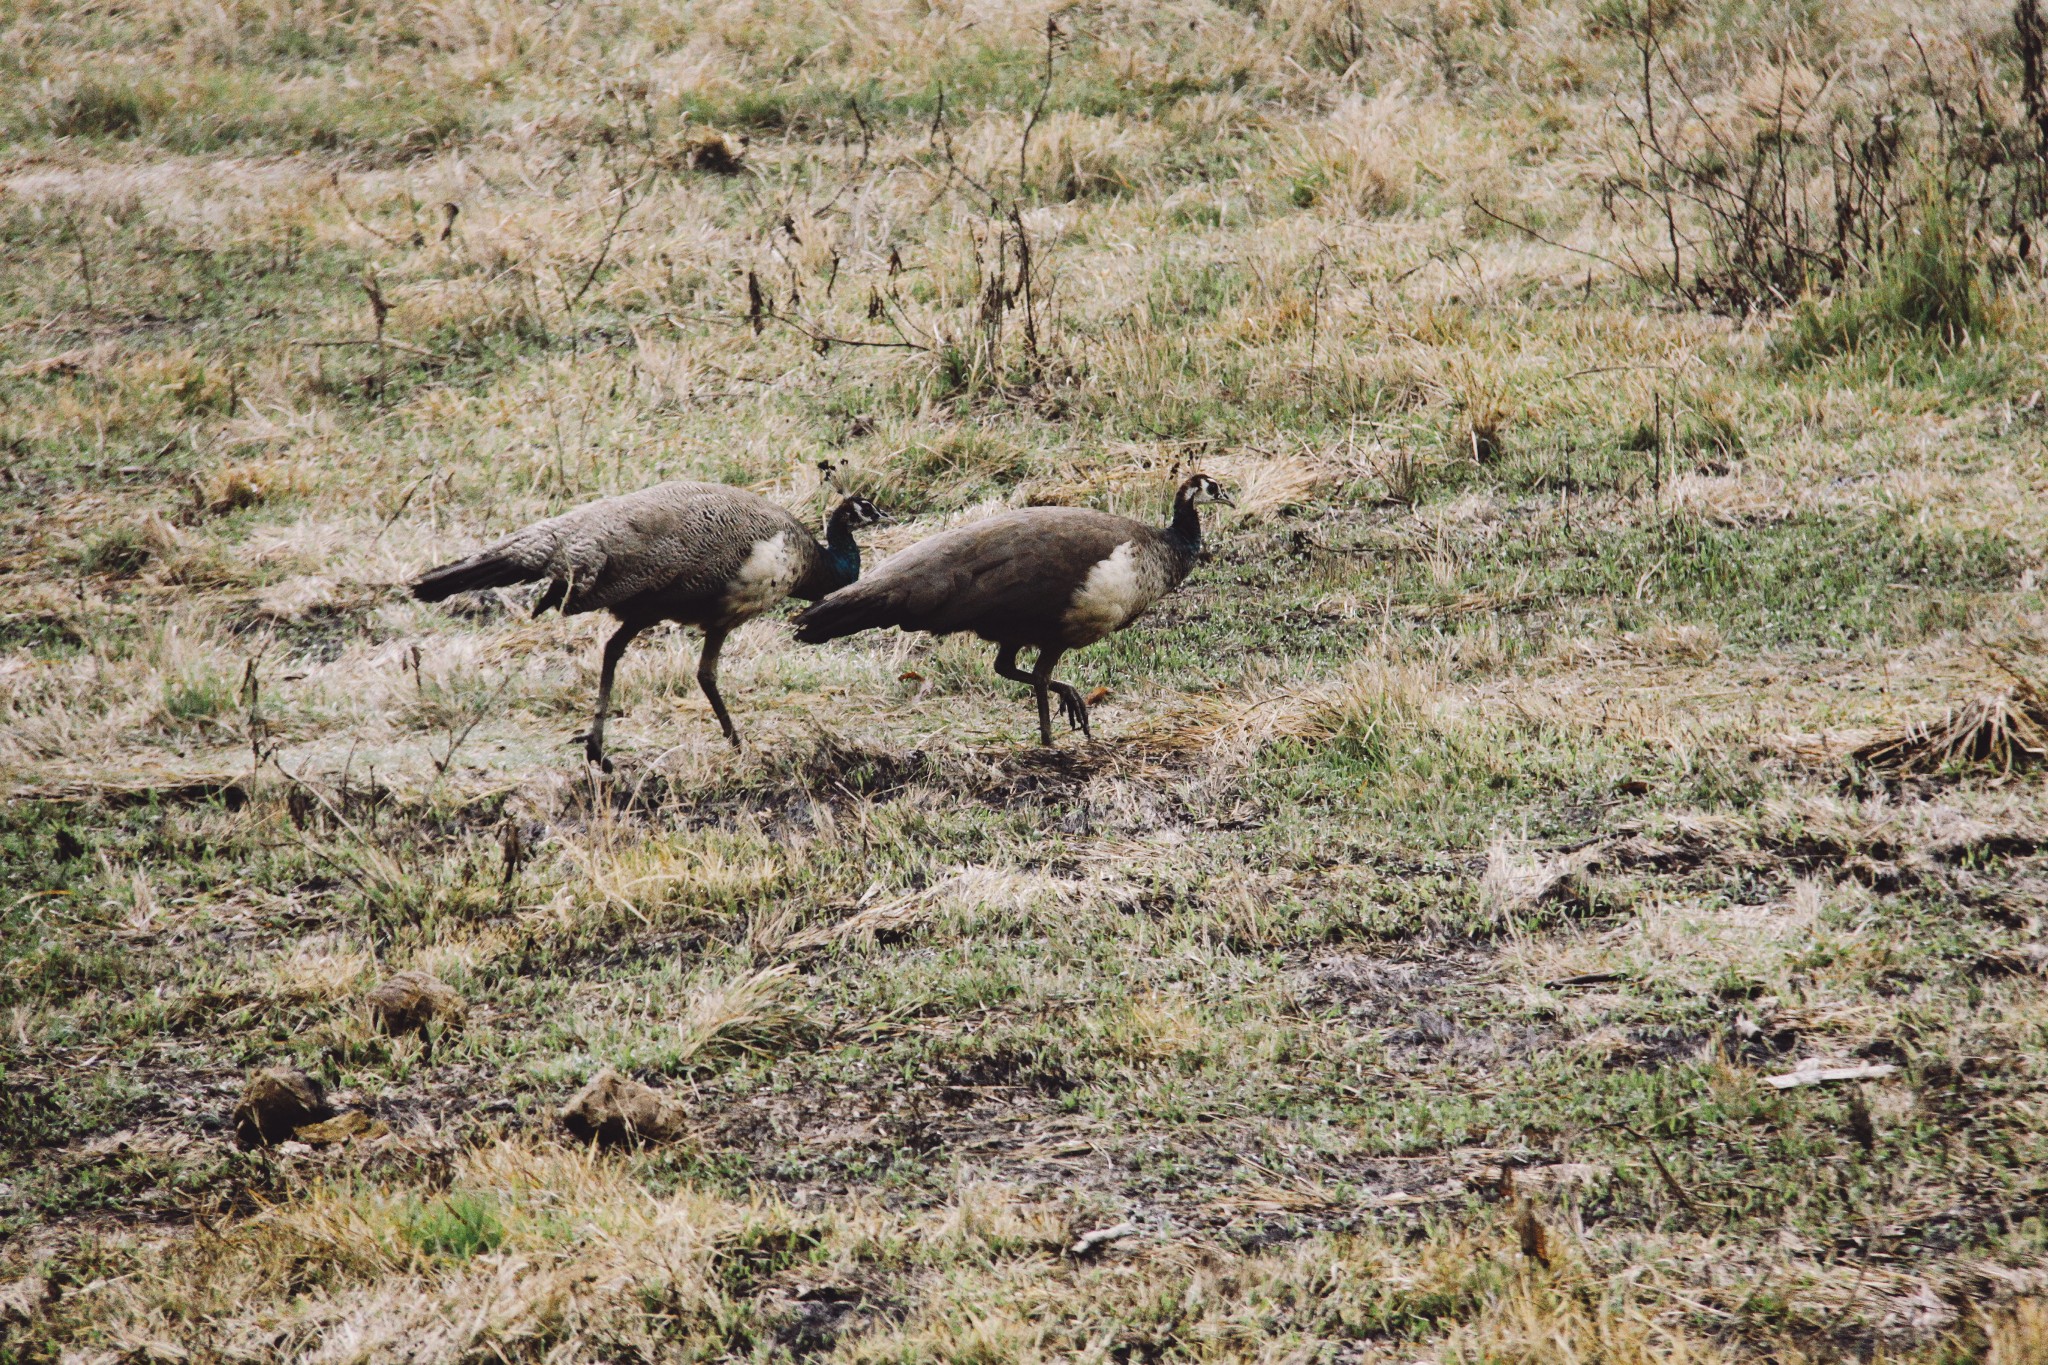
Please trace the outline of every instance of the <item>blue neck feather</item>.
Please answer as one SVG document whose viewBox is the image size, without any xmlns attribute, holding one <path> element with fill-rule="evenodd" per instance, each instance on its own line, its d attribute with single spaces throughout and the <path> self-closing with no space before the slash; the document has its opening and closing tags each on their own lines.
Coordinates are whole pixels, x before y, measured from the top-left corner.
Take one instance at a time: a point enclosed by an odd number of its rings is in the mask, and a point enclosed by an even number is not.
<svg viewBox="0 0 2048 1365">
<path fill-rule="evenodd" d="M 826 540 L 827 553 L 839 581 L 838 586 L 849 585 L 858 579 L 861 567 L 861 555 L 847 517 L 835 512 L 828 525 Z"/>
<path fill-rule="evenodd" d="M 1166 534 L 1191 563 L 1200 553 L 1202 534 L 1198 509 L 1190 497 L 1183 495 L 1176 499 L 1174 515 Z"/>
</svg>

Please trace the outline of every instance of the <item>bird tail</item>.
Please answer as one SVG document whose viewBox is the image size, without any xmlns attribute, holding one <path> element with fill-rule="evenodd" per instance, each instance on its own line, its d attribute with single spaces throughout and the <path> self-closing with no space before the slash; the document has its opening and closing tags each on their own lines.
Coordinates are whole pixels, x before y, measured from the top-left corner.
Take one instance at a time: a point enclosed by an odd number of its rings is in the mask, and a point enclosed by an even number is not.
<svg viewBox="0 0 2048 1365">
<path fill-rule="evenodd" d="M 858 582 L 830 594 L 797 614 L 793 619 L 797 641 L 808 643 L 821 643 L 880 627 L 896 624 L 893 604 L 888 595 L 867 590 L 867 585 Z"/>
<path fill-rule="evenodd" d="M 505 544 L 481 552 L 469 558 L 429 570 L 411 585 L 412 595 L 420 601 L 437 602 L 456 594 L 531 582 L 550 575 L 546 562 L 535 563 L 532 557 L 514 552 Z"/>
</svg>

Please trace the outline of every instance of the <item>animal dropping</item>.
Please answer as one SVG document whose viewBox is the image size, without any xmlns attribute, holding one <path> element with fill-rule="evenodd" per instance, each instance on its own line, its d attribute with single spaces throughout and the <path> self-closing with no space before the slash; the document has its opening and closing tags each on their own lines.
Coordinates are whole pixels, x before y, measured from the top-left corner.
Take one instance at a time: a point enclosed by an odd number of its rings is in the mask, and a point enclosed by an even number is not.
<svg viewBox="0 0 2048 1365">
<path fill-rule="evenodd" d="M 335 1115 L 318 1080 L 294 1068 L 281 1066 L 262 1069 L 250 1077 L 232 1115 L 239 1145 L 248 1149 L 289 1140 L 299 1128 L 327 1120 Z"/>
<path fill-rule="evenodd" d="M 611 1146 L 631 1145 L 643 1141 L 661 1141 L 673 1136 L 680 1127 L 679 1116 L 659 1091 L 605 1066 L 561 1108 L 557 1117 L 566 1131 L 579 1142 Z"/>
<path fill-rule="evenodd" d="M 1235 503 L 1211 477 L 1196 473 L 1179 485 L 1172 522 L 1162 528 L 1087 508 L 1036 507 L 1008 512 L 927 538 L 892 558 L 871 576 L 835 592 L 795 617 L 799 641 L 818 643 L 886 626 L 936 635 L 969 632 L 999 646 L 993 667 L 999 676 L 1031 687 L 1037 701 L 1041 744 L 1052 745 L 1051 698 L 1056 696 L 1069 726 L 1092 738 L 1087 701 L 1076 687 L 1051 677 L 1061 657 L 1129 626 L 1185 578 L 1201 553 L 1201 505 Z M 1026 648 L 1036 651 L 1031 672 L 1019 668 L 1016 656 Z"/>
<path fill-rule="evenodd" d="M 464 1001 L 453 989 L 433 975 L 422 971 L 405 971 L 394 975 L 369 993 L 365 1000 L 373 1021 L 387 1033 L 395 1036 L 410 1033 L 425 1034 L 430 1023 L 438 1019 L 450 1025 L 460 1022 L 466 1011 Z"/>
</svg>

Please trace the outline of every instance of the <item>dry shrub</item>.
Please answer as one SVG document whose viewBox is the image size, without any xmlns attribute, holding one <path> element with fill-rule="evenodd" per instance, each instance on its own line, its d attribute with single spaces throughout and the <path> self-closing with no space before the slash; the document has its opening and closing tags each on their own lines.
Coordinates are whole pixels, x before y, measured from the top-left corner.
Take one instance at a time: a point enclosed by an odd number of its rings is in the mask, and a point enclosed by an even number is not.
<svg viewBox="0 0 2048 1365">
<path fill-rule="evenodd" d="M 1305 717 L 1321 736 L 1350 747 L 1356 757 L 1377 767 L 1393 766 L 1398 748 L 1428 724 L 1444 682 L 1440 671 L 1432 664 L 1390 663 L 1382 658 L 1360 661 L 1308 703 Z"/>
<path fill-rule="evenodd" d="M 1033 131 L 1026 180 L 1043 198 L 1064 201 L 1119 195 L 1136 188 L 1145 165 L 1159 153 L 1165 130 L 1113 117 L 1095 117 L 1064 111 L 1047 115 Z"/>
<path fill-rule="evenodd" d="M 102 69 L 91 75 L 77 76 L 61 82 L 45 81 L 40 91 L 28 95 L 29 106 L 35 111 L 37 122 L 57 137 L 130 138 L 142 132 L 148 123 L 163 112 L 164 96 L 154 85 L 123 77 L 123 73 Z"/>
<path fill-rule="evenodd" d="M 766 1051 L 810 1031 L 809 1021 L 787 998 L 797 969 L 785 963 L 703 990 L 691 1002 L 680 1025 L 681 1041 L 679 1060 L 707 1060 L 722 1053 Z"/>
<path fill-rule="evenodd" d="M 1266 516 L 1300 506 L 1318 490 L 1337 482 L 1339 474 L 1336 468 L 1300 453 L 1282 453 L 1273 455 L 1243 455 L 1212 457 L 1202 462 L 1204 470 L 1230 488 L 1241 516 Z"/>
<path fill-rule="evenodd" d="M 1373 45 L 1371 29 L 1378 7 L 1365 4 L 1362 0 L 1273 0 L 1266 8 L 1266 20 L 1286 56 L 1306 67 L 1348 75 L 1372 53 Z"/>
<path fill-rule="evenodd" d="M 1800 306 L 1788 357 L 1797 364 L 1858 346 L 1878 333 L 1914 332 L 1949 345 L 1991 329 L 1990 291 L 2004 265 L 1999 240 L 2041 215 L 2048 188 L 2038 171 L 2048 123 L 2030 129 L 2017 110 L 2041 101 L 2038 69 L 2014 91 L 1995 65 L 1914 39 L 1896 59 L 1919 67 L 1921 91 L 1912 95 L 1885 70 L 1883 87 L 1838 63 L 1821 73 L 1799 61 L 1753 64 L 1732 90 L 1716 91 L 1695 62 L 1674 61 L 1676 38 L 1630 3 L 1624 25 L 1640 55 L 1634 95 L 1613 105 L 1627 142 L 1603 201 L 1616 220 L 1632 216 L 1644 237 L 1617 252 L 1626 274 L 1693 306 L 1738 314 Z M 2015 36 L 2024 48 L 2037 6 L 2022 0 Z"/>
<path fill-rule="evenodd" d="M 1794 62 L 1786 65 L 1765 64 L 1752 73 L 1740 86 L 1740 99 L 1744 112 L 1757 122 L 1751 135 L 1765 137 L 1804 136 L 1811 131 L 1826 80 L 1804 63 Z"/>
<path fill-rule="evenodd" d="M 551 52 L 568 52 L 571 44 L 551 35 L 548 15 L 511 0 L 427 0 L 416 7 L 411 20 L 415 34 L 432 50 L 455 57 L 448 65 L 475 87 L 502 78 L 510 68 L 546 62 Z"/>
<path fill-rule="evenodd" d="M 1722 632 L 1716 626 L 1659 622 L 1624 637 L 1626 644 L 1635 652 L 1646 658 L 1664 660 L 1677 663 L 1707 664 L 1719 656 L 1724 643 Z"/>
<path fill-rule="evenodd" d="M 1250 298 L 1230 310 L 1230 338 L 1247 347 L 1258 347 L 1301 334 L 1312 326 L 1317 316 L 1317 305 L 1310 296 L 1300 290 L 1290 290 L 1273 295 Z"/>
<path fill-rule="evenodd" d="M 71 377 L 81 374 L 95 374 L 104 369 L 115 352 L 111 345 L 104 343 L 98 347 L 75 348 L 15 364 L 0 372 L 10 378 L 29 378 L 46 379 Z"/>
<path fill-rule="evenodd" d="M 402 291 L 401 298 L 409 330 L 430 335 L 438 331 L 457 347 L 476 348 L 493 337 L 534 338 L 546 335 L 547 327 L 541 300 L 531 274 L 523 267 L 510 264 L 490 277 L 427 281 Z"/>
<path fill-rule="evenodd" d="M 1641 1304 L 1597 1293 L 1583 1274 L 1574 1267 L 1562 1273 L 1539 1273 L 1517 1276 L 1498 1293 L 1486 1295 L 1474 1320 L 1454 1330 L 1442 1358 L 1511 1361 L 1519 1365 L 1571 1365 L 1596 1360 L 1615 1365 L 1700 1365 L 1732 1359 L 1732 1352 L 1708 1339 L 1694 1337 Z M 1523 1237 L 1523 1250 L 1533 1255 L 1529 1237 Z M 1562 1242 L 1562 1237 L 1537 1240 Z"/>
<path fill-rule="evenodd" d="M 354 994 L 376 968 L 375 960 L 368 952 L 343 948 L 317 941 L 300 945 L 291 956 L 271 963 L 265 972 L 270 990 L 278 999 L 292 1003 L 338 1002 Z"/>
<path fill-rule="evenodd" d="M 216 467 L 195 479 L 195 493 L 201 505 L 210 512 L 221 513 L 258 505 L 278 495 L 298 491 L 299 481 L 295 471 L 269 463 L 231 463 Z"/>
<path fill-rule="evenodd" d="M 1160 754 L 1181 754 L 1197 750 L 1243 754 L 1275 739 L 1323 739 L 1332 732 L 1322 693 L 1303 690 L 1282 690 L 1230 699 L 1216 694 L 1192 697 L 1170 713 L 1137 722 L 1128 733 L 1128 743 L 1138 750 Z"/>
<path fill-rule="evenodd" d="M 1225 136 L 1253 118 L 1252 108 L 1244 96 L 1235 92 L 1209 92 L 1189 96 L 1175 103 L 1166 113 L 1165 120 L 1183 136 L 1205 139 Z"/>
<path fill-rule="evenodd" d="M 206 365 L 192 348 L 163 353 L 137 354 L 107 366 L 108 377 L 120 383 L 145 404 L 162 404 L 193 415 L 212 414 L 230 415 L 237 404 L 236 380 L 230 373 Z"/>
<path fill-rule="evenodd" d="M 1480 465 L 1491 464 L 1502 455 L 1504 435 L 1514 416 L 1509 395 L 1511 378 L 1494 363 L 1471 354 L 1456 355 L 1444 366 L 1443 387 L 1459 414 L 1452 435 L 1451 458 L 1465 457 Z"/>
<path fill-rule="evenodd" d="M 1070 1239 L 1060 1210 L 1026 1203 L 1013 1189 L 994 1183 L 964 1184 L 955 1195 L 955 1204 L 941 1211 L 935 1224 L 925 1235 L 923 1244 L 937 1254 L 979 1264 L 991 1263 L 999 1255 L 1024 1250 L 1051 1252 L 1061 1250 Z"/>
<path fill-rule="evenodd" d="M 1987 1365 L 2048 1365 L 2048 1300 L 2037 1295 L 2018 1299 L 2009 1309 L 1990 1316 L 1987 1325 L 1988 1349 L 1986 1357 Z"/>
<path fill-rule="evenodd" d="M 664 917 L 689 917 L 710 908 L 724 909 L 772 891 L 787 876 L 784 866 L 775 858 L 749 856 L 751 850 L 713 846 L 695 847 L 650 842 L 634 845 L 585 847 L 566 841 L 560 848 L 565 859 L 576 867 L 589 891 L 582 897 L 604 916 L 616 914 L 643 924 Z M 426 674 L 429 691 L 436 682 L 431 666 Z"/>
<path fill-rule="evenodd" d="M 1474 462 L 1482 465 L 1494 462 L 1502 452 L 1502 440 L 1506 423 L 1506 415 L 1502 409 L 1490 402 L 1468 409 L 1461 415 L 1454 437 L 1454 446 L 1459 454 L 1469 456 Z"/>
<path fill-rule="evenodd" d="M 1963 768 L 1989 768 L 2004 773 L 2038 764 L 2048 756 L 2048 695 L 2030 680 L 2015 674 L 2008 689 L 1975 697 L 1937 721 L 1912 725 L 1902 732 L 1861 746 L 1850 754 L 1852 761 L 1867 771 L 1885 777 L 1923 776 Z"/>
<path fill-rule="evenodd" d="M 925 889 L 871 905 L 846 918 L 809 930 L 790 941 L 789 947 L 798 949 L 836 942 L 872 942 L 884 935 L 899 935 L 922 924 L 951 938 L 971 938 L 985 929 L 1033 922 L 1034 915 L 1071 906 L 1087 890 L 1083 883 L 996 867 L 971 866 L 962 868 Z"/>
<path fill-rule="evenodd" d="M 1414 155 L 1403 145 L 1411 120 L 1411 104 L 1403 85 L 1399 81 L 1371 99 L 1347 95 L 1322 123 L 1304 133 L 1294 168 L 1294 200 L 1301 207 L 1327 202 L 1344 211 L 1368 216 L 1393 212 L 1407 205 L 1412 197 L 1416 169 Z"/>
<path fill-rule="evenodd" d="M 147 567 L 183 553 L 187 547 L 184 535 L 153 508 L 140 516 L 120 521 L 84 540 L 77 551 L 78 564 L 88 573 L 127 576 L 137 574 Z"/>
<path fill-rule="evenodd" d="M 1501 838 L 1489 850 L 1487 867 L 1480 883 L 1480 901 L 1496 920 L 1505 921 L 1552 902 L 1581 902 L 1587 898 L 1586 877 L 1598 864 L 1604 849 L 1597 844 L 1550 859 L 1518 854 L 1512 842 Z"/>
<path fill-rule="evenodd" d="M 698 131 L 682 139 L 670 159 L 674 165 L 705 173 L 730 176 L 742 173 L 746 168 L 744 163 L 750 144 L 750 138 L 744 134 L 730 134 L 708 129 Z"/>
</svg>

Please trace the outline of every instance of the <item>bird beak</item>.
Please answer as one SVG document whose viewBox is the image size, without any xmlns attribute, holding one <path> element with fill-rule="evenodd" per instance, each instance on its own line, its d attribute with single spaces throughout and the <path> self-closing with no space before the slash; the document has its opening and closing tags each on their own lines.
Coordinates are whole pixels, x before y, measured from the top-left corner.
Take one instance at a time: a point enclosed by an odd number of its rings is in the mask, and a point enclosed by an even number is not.
<svg viewBox="0 0 2048 1365">
<path fill-rule="evenodd" d="M 1223 505 L 1234 509 L 1237 505 L 1231 495 L 1227 491 L 1219 490 L 1216 496 L 1216 501 Z"/>
</svg>

